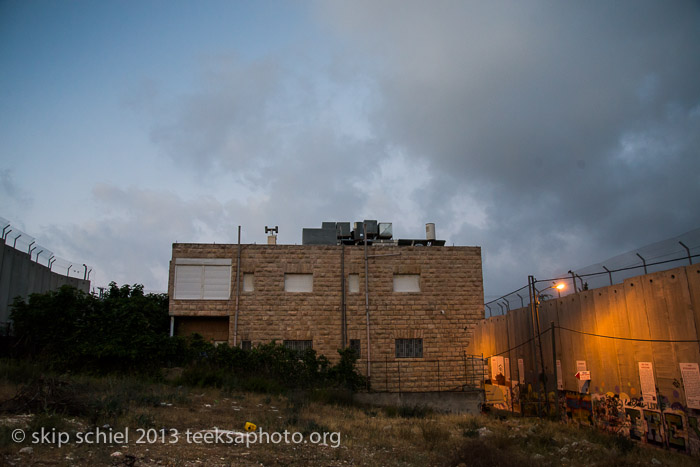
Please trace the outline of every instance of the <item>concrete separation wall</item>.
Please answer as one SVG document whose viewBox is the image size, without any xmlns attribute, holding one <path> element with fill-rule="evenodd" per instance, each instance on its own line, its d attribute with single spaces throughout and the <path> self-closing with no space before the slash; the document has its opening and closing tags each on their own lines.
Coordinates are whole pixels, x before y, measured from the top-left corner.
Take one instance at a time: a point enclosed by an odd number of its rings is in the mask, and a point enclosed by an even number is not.
<svg viewBox="0 0 700 467">
<path fill-rule="evenodd" d="M 10 309 L 15 297 L 25 298 L 34 293 L 44 293 L 51 290 L 56 290 L 65 284 L 74 287 L 86 293 L 90 292 L 90 281 L 70 277 L 51 271 L 48 267 L 32 261 L 29 254 L 18 250 L 7 244 L 0 238 L 0 333 L 5 332 L 10 319 Z"/>
<path fill-rule="evenodd" d="M 468 392 L 423 392 L 401 393 L 356 393 L 353 397 L 354 401 L 366 404 L 380 406 L 392 406 L 399 407 L 403 406 L 412 407 L 418 406 L 427 407 L 440 412 L 479 414 L 484 400 L 484 395 L 483 391 L 470 391 Z"/>
<path fill-rule="evenodd" d="M 700 264 L 625 279 L 624 283 L 573 294 L 541 302 L 537 314 L 528 307 L 510 311 L 507 315 L 483 320 L 477 324 L 472 342 L 467 351 L 488 358 L 491 384 L 501 387 L 507 406 L 527 412 L 528 402 L 542 387 L 539 376 L 544 372 L 549 400 L 557 400 L 566 420 L 588 424 L 647 443 L 700 455 Z M 542 344 L 540 349 L 536 331 L 538 317 Z"/>
</svg>

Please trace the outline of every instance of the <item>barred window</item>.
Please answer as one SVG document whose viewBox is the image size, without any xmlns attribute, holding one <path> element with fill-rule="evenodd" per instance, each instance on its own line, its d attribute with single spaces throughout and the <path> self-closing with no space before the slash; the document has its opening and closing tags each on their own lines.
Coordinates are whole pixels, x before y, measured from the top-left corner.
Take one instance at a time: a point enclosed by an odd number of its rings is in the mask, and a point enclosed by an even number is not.
<svg viewBox="0 0 700 467">
<path fill-rule="evenodd" d="M 252 345 L 250 340 L 243 340 L 241 343 L 241 349 L 247 351 L 251 350 L 252 349 Z"/>
<path fill-rule="evenodd" d="M 423 345 L 422 338 L 415 338 L 413 339 L 395 339 L 395 352 L 396 358 L 423 358 Z"/>
<path fill-rule="evenodd" d="M 312 344 L 313 340 L 284 340 L 283 345 L 287 348 L 291 349 L 300 353 L 313 348 Z"/>
<path fill-rule="evenodd" d="M 358 339 L 350 339 L 349 344 L 349 348 L 353 350 L 358 358 L 360 357 L 361 353 L 361 347 L 360 340 Z"/>
</svg>

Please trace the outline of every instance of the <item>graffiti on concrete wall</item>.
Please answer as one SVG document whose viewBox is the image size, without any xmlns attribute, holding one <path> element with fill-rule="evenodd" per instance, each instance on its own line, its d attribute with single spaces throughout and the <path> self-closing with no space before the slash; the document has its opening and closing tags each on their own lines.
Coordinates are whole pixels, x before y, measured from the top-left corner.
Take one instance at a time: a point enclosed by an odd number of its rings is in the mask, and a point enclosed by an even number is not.
<svg viewBox="0 0 700 467">
<path fill-rule="evenodd" d="M 594 426 L 599 429 L 643 443 L 694 454 L 700 454 L 700 411 L 673 404 L 645 402 L 642 397 L 632 398 L 624 394 L 620 395 L 611 392 L 591 395 L 567 391 L 560 394 L 560 407 L 566 422 Z"/>
</svg>

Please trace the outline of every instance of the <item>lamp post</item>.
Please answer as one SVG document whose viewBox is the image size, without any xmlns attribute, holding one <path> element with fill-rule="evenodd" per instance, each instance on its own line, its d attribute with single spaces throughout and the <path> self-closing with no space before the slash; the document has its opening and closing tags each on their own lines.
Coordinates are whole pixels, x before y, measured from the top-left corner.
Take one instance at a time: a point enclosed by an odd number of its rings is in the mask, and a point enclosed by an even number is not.
<svg viewBox="0 0 700 467">
<path fill-rule="evenodd" d="M 529 276 L 528 280 L 531 285 L 532 289 L 533 302 L 532 305 L 534 317 L 536 321 L 537 340 L 539 349 L 540 362 L 542 374 L 542 386 L 543 384 L 545 402 L 547 405 L 547 410 L 549 413 L 548 400 L 548 395 L 544 361 L 540 327 L 539 306 L 541 293 L 550 288 L 557 288 L 560 297 L 560 291 L 565 287 L 564 283 L 555 284 L 556 282 L 541 291 L 537 291 L 535 285 L 537 281 L 533 276 Z M 556 380 L 555 383 L 555 388 L 556 386 Z"/>
</svg>

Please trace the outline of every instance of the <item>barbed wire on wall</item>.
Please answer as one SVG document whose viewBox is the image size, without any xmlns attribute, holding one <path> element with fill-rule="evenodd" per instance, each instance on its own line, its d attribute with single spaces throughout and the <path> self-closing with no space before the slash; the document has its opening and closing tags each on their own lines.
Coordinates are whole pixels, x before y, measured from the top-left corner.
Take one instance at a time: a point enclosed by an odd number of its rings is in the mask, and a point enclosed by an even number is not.
<svg viewBox="0 0 700 467">
<path fill-rule="evenodd" d="M 6 245 L 13 247 L 15 250 L 29 254 L 30 260 L 47 267 L 53 272 L 69 277 L 89 280 L 93 269 L 90 265 L 76 261 L 71 261 L 55 256 L 53 251 L 37 242 L 37 238 L 30 235 L 15 226 L 11 225 L 10 221 L 0 216 L 0 227 L 2 230 L 2 238 Z"/>
<path fill-rule="evenodd" d="M 604 262 L 576 270 L 569 270 L 567 274 L 563 274 L 558 277 L 539 280 L 535 279 L 536 289 L 537 300 L 542 300 L 555 297 L 561 293 L 554 288 L 555 284 L 564 282 L 567 287 L 562 296 L 586 290 L 594 289 L 620 283 L 629 278 L 639 275 L 671 269 L 685 265 L 692 265 L 695 259 L 700 256 L 700 242 L 695 243 L 700 236 L 700 229 L 696 229 L 683 235 L 647 246 L 634 251 L 619 255 Z M 532 303 L 527 284 L 520 288 L 484 303 L 484 317 L 502 316 L 512 309 L 528 306 Z"/>
<path fill-rule="evenodd" d="M 504 355 L 532 342 L 542 337 L 554 329 L 584 335 L 607 339 L 626 341 L 654 343 L 700 343 L 700 340 L 691 340 L 693 339 L 683 340 L 657 339 L 639 338 L 635 338 L 603 335 L 571 329 L 562 326 L 554 325 L 553 327 L 549 327 L 529 339 L 506 350 L 496 353 L 484 358 L 487 359 L 497 356 Z"/>
</svg>

